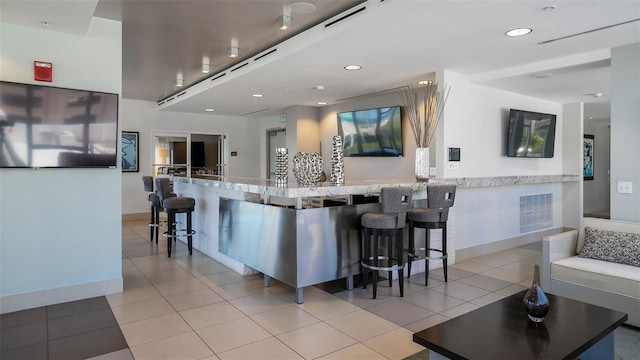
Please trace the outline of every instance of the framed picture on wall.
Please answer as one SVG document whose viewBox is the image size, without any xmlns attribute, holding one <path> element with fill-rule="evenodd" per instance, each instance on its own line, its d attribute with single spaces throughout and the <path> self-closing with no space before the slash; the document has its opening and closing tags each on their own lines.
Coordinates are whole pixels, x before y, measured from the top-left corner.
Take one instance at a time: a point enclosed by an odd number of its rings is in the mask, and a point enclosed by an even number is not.
<svg viewBox="0 0 640 360">
<path fill-rule="evenodd" d="M 594 135 L 589 135 L 585 134 L 583 140 L 583 176 L 584 180 L 594 180 Z"/>
<path fill-rule="evenodd" d="M 139 143 L 139 132 L 127 131 L 122 131 L 121 140 L 121 150 L 122 155 L 121 162 L 121 166 L 122 172 L 139 172 L 139 153 L 138 149 Z"/>
</svg>

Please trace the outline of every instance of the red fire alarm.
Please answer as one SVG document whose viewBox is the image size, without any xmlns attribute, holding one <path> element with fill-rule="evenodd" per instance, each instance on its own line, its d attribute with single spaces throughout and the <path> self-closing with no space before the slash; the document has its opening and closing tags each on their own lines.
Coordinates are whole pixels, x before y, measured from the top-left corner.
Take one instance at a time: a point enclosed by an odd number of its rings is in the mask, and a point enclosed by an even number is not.
<svg viewBox="0 0 640 360">
<path fill-rule="evenodd" d="M 39 61 L 34 61 L 34 80 L 39 81 L 52 82 L 52 74 L 53 70 L 52 63 Z"/>
</svg>

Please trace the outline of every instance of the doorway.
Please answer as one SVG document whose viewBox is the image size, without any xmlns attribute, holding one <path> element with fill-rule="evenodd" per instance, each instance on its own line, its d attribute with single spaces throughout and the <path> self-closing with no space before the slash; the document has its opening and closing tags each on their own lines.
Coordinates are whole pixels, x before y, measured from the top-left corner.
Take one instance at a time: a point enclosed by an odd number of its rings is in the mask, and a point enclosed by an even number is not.
<svg viewBox="0 0 640 360">
<path fill-rule="evenodd" d="M 267 145 L 268 149 L 267 154 L 267 171 L 266 178 L 271 180 L 275 180 L 275 155 L 276 157 L 275 149 L 277 148 L 286 147 L 286 129 L 282 128 L 272 129 L 267 130 L 266 134 L 267 138 Z"/>
<path fill-rule="evenodd" d="M 226 176 L 228 171 L 227 158 L 227 136 L 220 134 L 197 134 L 174 132 L 152 132 L 153 176 L 172 175 L 190 177 L 194 174 L 201 175 L 215 175 Z"/>
</svg>

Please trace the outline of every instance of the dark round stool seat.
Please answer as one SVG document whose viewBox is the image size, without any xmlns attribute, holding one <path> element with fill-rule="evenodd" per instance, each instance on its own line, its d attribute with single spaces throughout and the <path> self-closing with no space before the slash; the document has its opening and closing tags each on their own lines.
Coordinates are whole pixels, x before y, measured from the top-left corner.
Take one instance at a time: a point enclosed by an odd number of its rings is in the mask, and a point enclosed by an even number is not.
<svg viewBox="0 0 640 360">
<path fill-rule="evenodd" d="M 148 196 L 148 201 L 153 204 L 151 205 L 156 205 L 156 206 L 160 205 L 160 201 L 158 195 L 155 193 L 150 193 Z"/>
<path fill-rule="evenodd" d="M 361 226 L 374 229 L 396 229 L 397 226 L 398 214 L 384 213 L 364 213 L 361 218 Z"/>
<path fill-rule="evenodd" d="M 163 207 L 166 210 L 172 210 L 175 212 L 182 212 L 193 211 L 195 204 L 195 199 L 187 197 L 171 197 L 163 200 Z"/>
<path fill-rule="evenodd" d="M 409 211 L 407 215 L 407 219 L 411 221 L 435 223 L 440 222 L 440 219 L 442 211 L 441 209 L 421 208 L 414 208 Z"/>
</svg>

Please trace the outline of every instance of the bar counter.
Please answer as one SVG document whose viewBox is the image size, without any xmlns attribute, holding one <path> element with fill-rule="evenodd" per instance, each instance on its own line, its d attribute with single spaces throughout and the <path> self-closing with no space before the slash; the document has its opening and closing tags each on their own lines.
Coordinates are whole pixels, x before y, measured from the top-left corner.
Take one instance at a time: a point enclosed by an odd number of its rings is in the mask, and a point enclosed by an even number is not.
<svg viewBox="0 0 640 360">
<path fill-rule="evenodd" d="M 328 181 L 313 187 L 299 187 L 293 182 L 278 186 L 271 180 L 200 175 L 196 177 L 173 177 L 174 192 L 180 196 L 187 196 L 196 199 L 196 206 L 193 215 L 193 227 L 196 231 L 193 241 L 194 248 L 243 275 L 259 272 L 265 274 L 265 286 L 269 285 L 270 278 L 274 278 L 295 288 L 298 303 L 303 303 L 302 287 L 338 279 L 347 278 L 347 288 L 353 287 L 353 275 L 359 274 L 359 255 L 360 217 L 363 213 L 379 210 L 379 204 L 375 202 L 353 203 L 354 196 L 378 195 L 383 187 L 407 186 L 414 189 L 414 201 L 420 206 L 426 205 L 426 188 L 428 184 L 454 184 L 462 188 L 576 181 L 576 175 L 438 179 L 431 179 L 427 182 L 417 182 L 413 179 L 365 181 L 348 181 L 343 185 L 331 185 Z M 453 230 L 446 241 L 451 254 L 449 264 L 455 263 L 455 233 Z M 449 216 L 450 229 L 455 229 L 455 209 Z M 415 272 L 424 271 L 424 261 L 414 263 Z M 435 236 L 431 241 L 439 241 Z"/>
<path fill-rule="evenodd" d="M 222 178 L 215 176 L 201 176 L 197 178 L 174 177 L 174 191 L 180 196 L 196 198 L 196 206 L 193 216 L 193 228 L 197 230 L 193 240 L 193 247 L 242 274 L 261 272 L 265 277 L 265 287 L 272 277 L 295 288 L 297 303 L 303 303 L 303 287 L 334 280 L 346 278 L 348 288 L 353 287 L 353 276 L 359 273 L 359 258 L 360 216 L 366 212 L 379 211 L 379 202 L 353 203 L 353 197 L 360 195 L 378 195 L 381 188 L 392 186 L 406 186 L 414 188 L 416 198 L 426 198 L 426 184 L 410 180 L 367 181 L 347 182 L 343 185 L 335 186 L 328 183 L 321 183 L 313 187 L 298 187 L 294 182 L 278 187 L 273 181 L 247 178 Z"/>
</svg>

